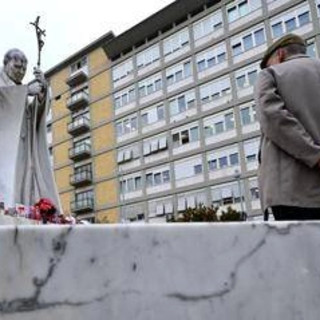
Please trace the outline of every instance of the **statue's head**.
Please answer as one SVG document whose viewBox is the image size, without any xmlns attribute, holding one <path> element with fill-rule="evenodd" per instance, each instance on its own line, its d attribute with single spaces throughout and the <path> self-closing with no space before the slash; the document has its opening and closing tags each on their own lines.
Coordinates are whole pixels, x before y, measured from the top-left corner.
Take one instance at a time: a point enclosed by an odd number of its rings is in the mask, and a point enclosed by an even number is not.
<svg viewBox="0 0 320 320">
<path fill-rule="evenodd" d="M 26 72 L 27 66 L 28 61 L 25 55 L 21 50 L 17 49 L 10 49 L 5 55 L 3 60 L 4 70 L 7 75 L 11 80 L 17 84 L 21 84 Z"/>
</svg>

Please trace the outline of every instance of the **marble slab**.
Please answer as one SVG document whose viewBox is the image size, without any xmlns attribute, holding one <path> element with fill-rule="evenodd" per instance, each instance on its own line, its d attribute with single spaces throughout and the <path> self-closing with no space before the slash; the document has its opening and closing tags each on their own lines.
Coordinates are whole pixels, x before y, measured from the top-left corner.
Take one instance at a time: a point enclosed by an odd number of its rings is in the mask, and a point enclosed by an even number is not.
<svg viewBox="0 0 320 320">
<path fill-rule="evenodd" d="M 1 226 L 0 231 L 0 319 L 11 320 L 80 320 L 85 319 L 100 320 L 213 320 L 259 320 L 273 319 L 280 320 L 319 320 L 320 309 L 320 223 L 271 223 L 175 224 L 155 225 L 57 226 Z"/>
</svg>

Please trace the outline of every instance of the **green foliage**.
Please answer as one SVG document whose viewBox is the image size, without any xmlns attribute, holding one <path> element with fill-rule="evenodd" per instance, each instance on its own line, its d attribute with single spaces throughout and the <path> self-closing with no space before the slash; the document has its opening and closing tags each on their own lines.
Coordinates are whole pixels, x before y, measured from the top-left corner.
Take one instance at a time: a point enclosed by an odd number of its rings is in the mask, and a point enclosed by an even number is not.
<svg viewBox="0 0 320 320">
<path fill-rule="evenodd" d="M 229 206 L 227 209 L 227 211 L 222 211 L 222 213 L 220 217 L 220 221 L 223 222 L 237 221 L 241 221 L 245 220 L 241 217 L 244 216 L 240 213 L 242 212 L 237 211 Z"/>
<path fill-rule="evenodd" d="M 167 222 L 217 222 L 240 221 L 244 221 L 243 216 L 241 212 L 237 211 L 229 206 L 226 211 L 222 211 L 222 215 L 218 216 L 218 207 L 207 207 L 201 204 L 195 208 L 187 208 L 184 212 L 180 213 L 177 217 L 173 216 L 168 219 Z"/>
<path fill-rule="evenodd" d="M 194 208 L 188 208 L 181 214 L 180 214 L 176 220 L 176 222 L 214 222 L 218 221 L 216 208 L 211 207 L 207 207 L 202 204 L 201 203 L 198 207 Z"/>
</svg>

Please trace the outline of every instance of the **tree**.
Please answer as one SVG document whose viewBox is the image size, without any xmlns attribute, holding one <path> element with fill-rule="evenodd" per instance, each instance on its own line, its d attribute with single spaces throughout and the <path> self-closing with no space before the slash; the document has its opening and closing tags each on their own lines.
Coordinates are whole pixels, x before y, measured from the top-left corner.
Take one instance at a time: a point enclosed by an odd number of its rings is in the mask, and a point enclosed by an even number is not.
<svg viewBox="0 0 320 320">
<path fill-rule="evenodd" d="M 239 221 L 243 221 L 246 220 L 244 215 L 245 214 L 235 210 L 231 206 L 227 207 L 227 211 L 222 211 L 222 213 L 219 218 L 221 222 Z"/>
<path fill-rule="evenodd" d="M 236 210 L 229 206 L 226 211 L 222 211 L 222 215 L 218 215 L 219 207 L 212 207 L 214 206 L 207 207 L 201 203 L 200 205 L 194 208 L 188 208 L 177 216 L 173 216 L 166 222 L 217 222 L 240 221 L 244 221 L 244 215 L 240 212 Z"/>
</svg>

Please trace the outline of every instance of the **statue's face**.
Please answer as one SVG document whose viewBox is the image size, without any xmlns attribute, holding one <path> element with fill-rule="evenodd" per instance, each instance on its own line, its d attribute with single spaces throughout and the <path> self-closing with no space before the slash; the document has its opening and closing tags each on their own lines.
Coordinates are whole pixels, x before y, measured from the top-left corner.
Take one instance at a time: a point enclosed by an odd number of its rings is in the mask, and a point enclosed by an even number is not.
<svg viewBox="0 0 320 320">
<path fill-rule="evenodd" d="M 21 84 L 22 81 L 25 75 L 27 67 L 27 60 L 25 56 L 22 52 L 18 51 L 16 51 L 12 54 L 11 58 L 8 62 L 4 67 L 5 71 L 9 78 L 17 84 Z"/>
</svg>

